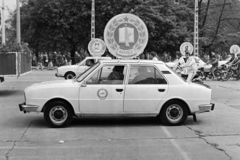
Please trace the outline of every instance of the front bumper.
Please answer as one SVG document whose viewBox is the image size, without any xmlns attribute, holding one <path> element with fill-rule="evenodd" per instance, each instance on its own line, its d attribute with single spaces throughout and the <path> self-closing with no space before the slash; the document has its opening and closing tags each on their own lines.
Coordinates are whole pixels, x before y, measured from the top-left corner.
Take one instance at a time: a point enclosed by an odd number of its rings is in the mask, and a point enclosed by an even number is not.
<svg viewBox="0 0 240 160">
<path fill-rule="evenodd" d="M 25 112 L 23 113 L 30 112 L 37 112 L 37 111 L 39 107 L 40 106 L 34 105 L 26 105 L 25 101 L 24 103 L 20 104 L 19 105 L 20 112 L 21 111 Z"/>
<path fill-rule="evenodd" d="M 210 112 L 212 110 L 214 110 L 215 104 L 211 103 L 212 104 L 203 104 L 198 106 L 199 110 L 200 111 L 195 112 L 197 113 Z"/>
<path fill-rule="evenodd" d="M 55 72 L 55 76 L 58 77 L 65 77 L 63 75 L 56 73 Z"/>
<path fill-rule="evenodd" d="M 0 82 L 3 82 L 4 81 L 4 77 L 1 77 L 0 75 Z"/>
</svg>

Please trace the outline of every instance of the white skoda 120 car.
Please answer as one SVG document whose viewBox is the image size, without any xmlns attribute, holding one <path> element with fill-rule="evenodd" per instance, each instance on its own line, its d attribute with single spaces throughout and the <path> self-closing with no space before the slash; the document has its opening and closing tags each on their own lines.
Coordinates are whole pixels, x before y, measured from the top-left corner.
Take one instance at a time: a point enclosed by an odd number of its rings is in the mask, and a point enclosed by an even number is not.
<svg viewBox="0 0 240 160">
<path fill-rule="evenodd" d="M 77 77 L 71 80 L 63 80 L 44 82 L 31 85 L 24 90 L 25 102 L 19 105 L 20 111 L 27 112 L 43 112 L 45 120 L 51 127 L 64 127 L 70 124 L 74 116 L 78 117 L 89 116 L 108 116 L 129 117 L 138 116 L 148 117 L 152 116 L 158 118 L 164 125 L 180 125 L 184 123 L 188 116 L 192 115 L 196 121 L 196 114 L 214 110 L 214 104 L 211 103 L 211 97 L 212 91 L 209 86 L 192 83 L 188 83 L 180 77 L 164 63 L 160 61 L 144 60 L 100 60 Z"/>
<path fill-rule="evenodd" d="M 79 63 L 75 65 L 70 65 L 62 66 L 57 68 L 57 73 L 54 75 L 57 77 L 64 77 L 66 79 L 72 79 L 76 76 L 77 76 L 85 71 L 90 66 L 98 61 L 98 60 L 103 59 L 112 59 L 109 57 L 86 57 L 84 60 Z"/>
</svg>

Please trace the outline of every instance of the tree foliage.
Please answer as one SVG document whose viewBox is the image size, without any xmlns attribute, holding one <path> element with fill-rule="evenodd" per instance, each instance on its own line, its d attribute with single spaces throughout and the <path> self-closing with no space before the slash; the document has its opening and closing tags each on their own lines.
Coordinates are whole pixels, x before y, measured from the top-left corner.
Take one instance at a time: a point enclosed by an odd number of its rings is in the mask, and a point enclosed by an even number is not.
<svg viewBox="0 0 240 160">
<path fill-rule="evenodd" d="M 87 46 L 90 40 L 91 22 L 91 0 L 24 0 L 21 9 L 21 29 L 23 41 L 29 43 L 29 46 L 37 51 L 70 51 L 73 58 L 75 51 L 87 50 Z M 156 51 L 160 56 L 164 51 L 174 53 L 179 50 L 179 45 L 185 41 L 193 42 L 194 10 L 194 0 L 179 0 L 179 3 L 174 3 L 174 0 L 95 0 L 96 6 L 96 38 L 102 38 L 105 26 L 110 19 L 116 15 L 122 13 L 131 13 L 137 15 L 146 23 L 149 33 L 149 41 L 145 51 Z M 210 50 L 226 50 L 231 44 L 239 42 L 240 28 L 239 17 L 239 2 L 236 0 L 199 0 L 200 28 L 200 46 L 203 51 Z M 11 20 L 13 28 L 15 27 L 15 15 Z"/>
<path fill-rule="evenodd" d="M 200 16 L 204 17 L 203 21 L 202 19 L 201 31 L 200 33 L 201 37 L 200 42 L 201 42 L 202 50 L 206 52 L 209 51 L 224 52 L 228 52 L 231 45 L 236 44 L 240 45 L 240 11 L 240 1 L 234 0 L 208 0 L 207 3 L 203 4 L 203 5 L 202 9 L 206 12 Z"/>
</svg>

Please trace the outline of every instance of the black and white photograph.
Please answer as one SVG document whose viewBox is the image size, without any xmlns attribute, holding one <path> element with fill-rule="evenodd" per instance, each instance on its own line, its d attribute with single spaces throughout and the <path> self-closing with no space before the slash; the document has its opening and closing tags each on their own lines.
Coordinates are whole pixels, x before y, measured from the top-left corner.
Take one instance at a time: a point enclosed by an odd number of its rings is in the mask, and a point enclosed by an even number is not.
<svg viewBox="0 0 240 160">
<path fill-rule="evenodd" d="M 240 0 L 0 0 L 1 21 L 0 30 L 0 160 L 240 160 Z"/>
</svg>

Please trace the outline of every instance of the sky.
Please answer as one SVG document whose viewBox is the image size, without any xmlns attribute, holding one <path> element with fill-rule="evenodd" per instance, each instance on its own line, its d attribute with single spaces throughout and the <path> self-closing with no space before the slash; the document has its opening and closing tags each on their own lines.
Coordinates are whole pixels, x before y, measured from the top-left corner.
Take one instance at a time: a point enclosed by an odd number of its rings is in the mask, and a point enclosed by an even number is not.
<svg viewBox="0 0 240 160">
<path fill-rule="evenodd" d="M 6 8 L 7 6 L 9 10 L 6 9 L 5 12 L 5 16 L 7 19 L 9 15 L 9 11 L 14 11 L 16 8 L 16 0 L 4 0 L 4 1 Z M 2 2 L 3 0 L 0 0 L 0 5 L 2 8 Z"/>
</svg>

